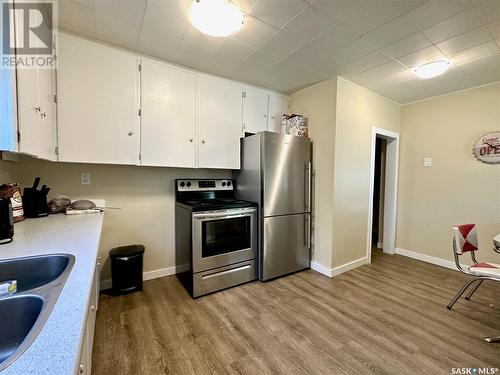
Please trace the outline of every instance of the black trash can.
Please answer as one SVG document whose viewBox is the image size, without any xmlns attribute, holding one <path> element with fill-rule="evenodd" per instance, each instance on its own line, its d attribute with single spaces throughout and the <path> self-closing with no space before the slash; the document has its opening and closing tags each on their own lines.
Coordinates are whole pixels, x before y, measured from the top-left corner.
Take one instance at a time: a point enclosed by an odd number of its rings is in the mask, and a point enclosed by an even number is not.
<svg viewBox="0 0 500 375">
<path fill-rule="evenodd" d="M 109 254 L 111 261 L 112 285 L 112 290 L 114 294 L 124 294 L 142 290 L 143 255 L 146 248 L 142 245 L 131 245 L 114 248 L 110 250 Z"/>
</svg>

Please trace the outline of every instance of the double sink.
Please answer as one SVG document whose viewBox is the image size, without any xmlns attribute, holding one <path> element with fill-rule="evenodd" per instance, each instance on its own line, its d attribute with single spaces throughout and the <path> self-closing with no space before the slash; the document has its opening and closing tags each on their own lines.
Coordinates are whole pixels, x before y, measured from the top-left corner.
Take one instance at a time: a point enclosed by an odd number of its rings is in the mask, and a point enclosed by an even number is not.
<svg viewBox="0 0 500 375">
<path fill-rule="evenodd" d="M 0 261 L 0 284 L 10 280 L 17 280 L 17 291 L 9 296 L 0 297 L 0 372 L 12 363 L 30 346 L 45 324 L 55 304 L 75 261 L 74 256 L 69 254 L 52 254 L 39 256 L 10 259 Z"/>
</svg>

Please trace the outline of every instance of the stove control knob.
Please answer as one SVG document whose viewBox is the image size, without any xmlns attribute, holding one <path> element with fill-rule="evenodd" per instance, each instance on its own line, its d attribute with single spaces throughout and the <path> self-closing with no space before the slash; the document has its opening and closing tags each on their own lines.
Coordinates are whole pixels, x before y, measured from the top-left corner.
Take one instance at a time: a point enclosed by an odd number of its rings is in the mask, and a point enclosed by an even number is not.
<svg viewBox="0 0 500 375">
<path fill-rule="evenodd" d="M 181 187 L 184 187 L 185 186 L 185 182 L 183 180 L 180 184 Z"/>
<path fill-rule="evenodd" d="M 191 182 L 188 181 L 186 184 L 188 188 L 189 187 L 191 186 Z"/>
<path fill-rule="evenodd" d="M 226 186 L 226 182 L 224 180 L 222 183 L 223 188 L 224 187 Z"/>
<path fill-rule="evenodd" d="M 232 183 L 230 182 L 232 181 L 228 181 L 227 184 L 227 186 L 231 186 Z"/>
</svg>

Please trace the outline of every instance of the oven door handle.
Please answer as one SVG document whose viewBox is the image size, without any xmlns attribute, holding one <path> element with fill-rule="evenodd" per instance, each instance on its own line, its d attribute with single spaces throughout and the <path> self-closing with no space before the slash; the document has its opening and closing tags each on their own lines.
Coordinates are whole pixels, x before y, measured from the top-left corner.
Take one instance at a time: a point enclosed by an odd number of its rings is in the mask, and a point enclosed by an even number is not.
<svg viewBox="0 0 500 375">
<path fill-rule="evenodd" d="M 197 220 L 201 220 L 222 219 L 220 218 L 227 219 L 243 217 L 250 217 L 254 215 L 255 215 L 256 211 L 254 210 L 250 210 L 248 211 L 244 211 L 237 213 L 232 214 L 227 212 L 215 213 L 193 214 L 193 218 Z"/>
</svg>

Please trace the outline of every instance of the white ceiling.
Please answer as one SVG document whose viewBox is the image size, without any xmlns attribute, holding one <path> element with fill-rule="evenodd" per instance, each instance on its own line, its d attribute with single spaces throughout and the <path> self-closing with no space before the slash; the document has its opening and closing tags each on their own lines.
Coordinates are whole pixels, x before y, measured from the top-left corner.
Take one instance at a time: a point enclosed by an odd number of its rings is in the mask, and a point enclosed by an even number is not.
<svg viewBox="0 0 500 375">
<path fill-rule="evenodd" d="M 245 22 L 241 31 L 229 38 L 219 38 L 203 35 L 191 26 L 187 19 L 187 9 L 191 0 L 59 0 L 59 27 L 77 33 L 200 70 L 290 93 L 314 83 L 339 75 L 368 88 L 400 103 L 404 103 L 500 80 L 500 0 L 233 0 L 245 13 Z M 417 79 L 408 69 L 423 63 L 446 57 L 454 62 L 451 69 L 441 77 L 425 80 Z"/>
</svg>

